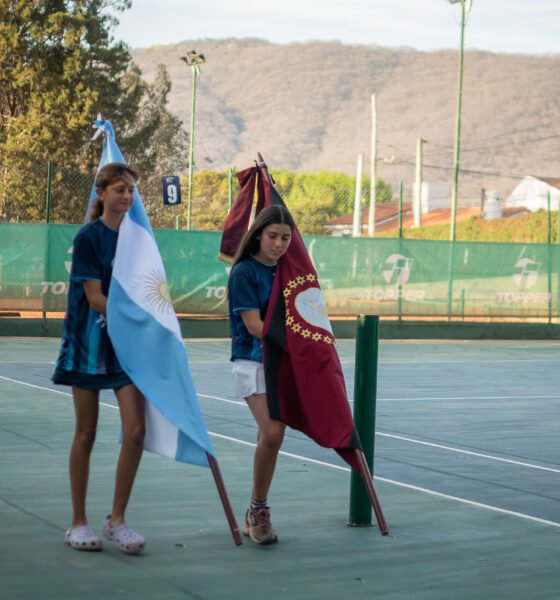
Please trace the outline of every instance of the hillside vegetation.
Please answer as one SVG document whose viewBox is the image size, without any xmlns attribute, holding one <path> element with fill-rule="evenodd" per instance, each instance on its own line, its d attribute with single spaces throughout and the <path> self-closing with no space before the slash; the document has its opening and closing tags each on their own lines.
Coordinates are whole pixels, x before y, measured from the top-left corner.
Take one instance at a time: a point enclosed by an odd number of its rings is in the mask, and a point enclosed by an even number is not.
<svg viewBox="0 0 560 600">
<path fill-rule="evenodd" d="M 547 243 L 548 235 L 548 219 L 546 211 L 541 210 L 535 213 L 515 217 L 490 220 L 474 217 L 456 224 L 456 241 L 495 242 L 540 243 Z M 403 230 L 403 237 L 414 239 L 445 240 L 449 239 L 450 230 L 449 225 L 436 225 Z M 558 244 L 558 212 L 551 212 L 551 243 Z M 379 237 L 396 237 L 396 232 L 381 233 Z"/>
<path fill-rule="evenodd" d="M 179 58 L 192 49 L 205 54 L 206 60 L 198 80 L 195 157 L 196 169 L 246 168 L 252 164 L 259 150 L 271 167 L 302 171 L 322 169 L 355 174 L 357 154 L 365 154 L 365 169 L 368 173 L 371 123 L 370 96 L 375 92 L 377 100 L 379 174 L 395 191 L 400 180 L 404 181 L 405 199 L 410 200 L 417 138 L 424 138 L 424 180 L 451 180 L 457 86 L 458 51 L 418 52 L 408 48 L 392 48 L 324 42 L 295 43 L 282 45 L 254 39 L 200 40 L 131 50 L 146 79 L 155 77 L 159 63 L 166 65 L 172 82 L 168 108 L 190 128 L 192 73 Z M 504 199 L 524 175 L 560 176 L 560 77 L 560 56 L 509 55 L 478 51 L 465 51 L 459 203 L 478 203 L 481 188 L 497 188 Z"/>
</svg>

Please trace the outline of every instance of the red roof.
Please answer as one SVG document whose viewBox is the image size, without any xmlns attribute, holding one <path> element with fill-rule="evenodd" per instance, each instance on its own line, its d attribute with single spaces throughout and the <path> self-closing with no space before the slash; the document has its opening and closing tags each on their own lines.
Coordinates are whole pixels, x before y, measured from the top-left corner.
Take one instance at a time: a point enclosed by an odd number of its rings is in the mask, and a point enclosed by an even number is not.
<svg viewBox="0 0 560 600">
<path fill-rule="evenodd" d="M 388 202 L 384 203 L 376 204 L 376 229 L 378 224 L 388 220 L 397 219 L 398 221 L 398 202 Z M 353 214 L 348 214 L 330 220 L 323 223 L 323 225 L 328 227 L 348 225 L 353 225 Z M 362 211 L 362 225 L 367 227 L 369 220 L 369 207 L 365 207 Z M 412 204 L 406 201 L 403 205 L 403 215 L 409 214 L 412 209 Z"/>
<path fill-rule="evenodd" d="M 394 202 L 378 204 L 376 208 L 376 232 L 395 231 L 398 227 L 398 203 Z M 448 224 L 451 220 L 451 210 L 447 208 L 441 208 L 421 215 L 421 226 Z M 466 220 L 472 217 L 481 217 L 480 207 L 458 207 L 456 211 L 456 222 Z M 323 223 L 326 228 L 338 228 L 352 226 L 353 222 L 353 214 L 339 217 Z M 403 202 L 403 220 L 402 225 L 403 229 L 413 228 L 414 218 L 412 211 L 412 204 Z M 528 211 L 522 207 L 503 207 L 502 212 L 504 218 L 511 217 Z M 367 229 L 369 218 L 369 206 L 362 210 L 362 229 Z"/>
</svg>

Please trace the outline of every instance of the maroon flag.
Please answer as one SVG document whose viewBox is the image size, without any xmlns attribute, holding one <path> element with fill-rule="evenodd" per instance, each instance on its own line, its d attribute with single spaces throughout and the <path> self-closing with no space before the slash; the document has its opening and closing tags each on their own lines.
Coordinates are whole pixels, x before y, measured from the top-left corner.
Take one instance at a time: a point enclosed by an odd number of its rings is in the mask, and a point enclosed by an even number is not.
<svg viewBox="0 0 560 600">
<path fill-rule="evenodd" d="M 354 424 L 347 396 L 343 373 L 335 346 L 335 341 L 327 315 L 316 272 L 300 234 L 295 230 L 287 252 L 279 259 L 264 324 L 263 339 L 263 355 L 269 412 L 271 417 L 282 421 L 294 429 L 302 431 L 321 446 L 335 449 L 353 468 L 358 469 L 355 453 L 361 446 Z M 263 206 L 278 204 L 284 205 L 283 200 L 274 188 L 271 181 L 259 171 L 259 192 Z"/>
<path fill-rule="evenodd" d="M 253 207 L 255 184 L 257 177 L 257 167 L 252 167 L 239 172 L 236 175 L 241 186 L 241 191 L 232 206 L 227 216 L 222 237 L 219 258 L 227 262 L 231 262 L 236 252 L 242 238 L 249 226 Z M 262 200 L 255 209 L 258 214 L 262 207 Z"/>
<path fill-rule="evenodd" d="M 358 469 L 355 450 L 361 448 L 348 401 L 343 374 L 315 269 L 299 232 L 295 229 L 287 251 L 278 262 L 270 299 L 265 318 L 263 336 L 263 354 L 268 404 L 270 416 L 307 435 L 321 446 L 335 449 L 353 468 Z M 237 174 L 242 188 L 226 220 L 220 250 L 221 258 L 233 257 L 249 224 L 254 198 L 255 183 L 258 189 L 257 214 L 262 208 L 271 204 L 285 204 L 274 188 L 265 168 L 252 167 Z"/>
</svg>

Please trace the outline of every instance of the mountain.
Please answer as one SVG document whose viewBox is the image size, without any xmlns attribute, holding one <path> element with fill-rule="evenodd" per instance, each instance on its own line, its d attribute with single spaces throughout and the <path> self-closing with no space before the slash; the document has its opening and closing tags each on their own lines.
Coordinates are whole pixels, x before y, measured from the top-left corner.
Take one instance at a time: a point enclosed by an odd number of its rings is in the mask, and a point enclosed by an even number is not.
<svg viewBox="0 0 560 600">
<path fill-rule="evenodd" d="M 190 130 L 192 72 L 179 58 L 194 49 L 206 57 L 198 79 L 195 139 L 195 164 L 197 169 L 247 168 L 260 150 L 271 168 L 282 167 L 297 171 L 323 169 L 354 173 L 358 153 L 364 153 L 366 174 L 369 170 L 372 92 L 377 96 L 378 175 L 396 187 L 400 179 L 408 196 L 414 180 L 416 139 L 425 138 L 423 180 L 452 180 L 459 51 L 420 52 L 409 48 L 393 48 L 325 42 L 277 44 L 257 39 L 199 39 L 178 44 L 132 49 L 132 56 L 150 81 L 158 64 L 166 64 L 173 84 L 169 107 Z M 461 147 L 460 204 L 477 204 L 482 188 L 496 188 L 503 199 L 526 174 L 560 177 L 560 77 L 560 55 L 538 56 L 502 54 L 469 50 L 464 55 L 463 97 Z"/>
</svg>

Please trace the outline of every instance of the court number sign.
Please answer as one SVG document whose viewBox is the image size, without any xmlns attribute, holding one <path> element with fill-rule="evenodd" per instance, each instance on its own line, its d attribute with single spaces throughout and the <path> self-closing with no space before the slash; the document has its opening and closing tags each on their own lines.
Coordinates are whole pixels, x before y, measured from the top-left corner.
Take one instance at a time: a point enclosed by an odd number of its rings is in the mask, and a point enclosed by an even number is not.
<svg viewBox="0 0 560 600">
<path fill-rule="evenodd" d="M 162 176 L 163 204 L 166 205 L 177 205 L 181 204 L 181 193 L 179 177 L 177 176 Z"/>
</svg>

